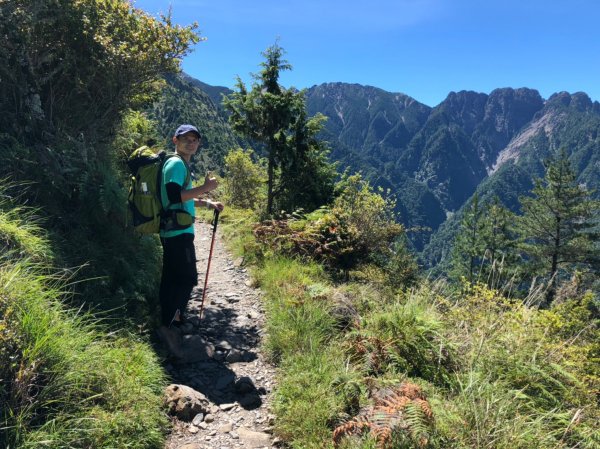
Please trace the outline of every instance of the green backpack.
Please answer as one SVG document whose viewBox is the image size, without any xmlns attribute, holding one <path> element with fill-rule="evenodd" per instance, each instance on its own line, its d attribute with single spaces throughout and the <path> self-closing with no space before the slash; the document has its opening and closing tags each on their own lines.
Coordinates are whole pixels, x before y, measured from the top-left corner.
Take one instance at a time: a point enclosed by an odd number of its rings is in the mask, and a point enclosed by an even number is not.
<svg viewBox="0 0 600 449">
<path fill-rule="evenodd" d="M 170 157 L 180 157 L 176 154 L 167 155 L 163 150 L 157 153 L 147 146 L 142 146 L 134 151 L 128 159 L 127 163 L 132 175 L 128 198 L 130 215 L 134 230 L 143 234 L 152 234 L 157 233 L 161 230 L 172 230 L 183 229 L 190 226 L 194 221 L 193 217 L 183 209 L 169 209 L 170 203 L 165 210 L 162 205 L 161 196 L 162 170 L 165 163 Z M 184 186 L 189 184 L 191 177 L 190 169 L 184 160 L 187 170 Z"/>
</svg>

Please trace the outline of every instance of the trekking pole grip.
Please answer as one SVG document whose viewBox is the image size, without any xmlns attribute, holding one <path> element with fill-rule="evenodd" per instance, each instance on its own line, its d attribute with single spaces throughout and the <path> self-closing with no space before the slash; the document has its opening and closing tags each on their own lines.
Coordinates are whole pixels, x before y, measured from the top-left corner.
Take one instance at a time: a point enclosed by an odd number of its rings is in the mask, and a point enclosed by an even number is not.
<svg viewBox="0 0 600 449">
<path fill-rule="evenodd" d="M 213 229 L 213 233 L 216 232 L 219 216 L 219 212 L 216 208 L 214 211 L 213 218 L 213 224 L 214 222 Z"/>
</svg>

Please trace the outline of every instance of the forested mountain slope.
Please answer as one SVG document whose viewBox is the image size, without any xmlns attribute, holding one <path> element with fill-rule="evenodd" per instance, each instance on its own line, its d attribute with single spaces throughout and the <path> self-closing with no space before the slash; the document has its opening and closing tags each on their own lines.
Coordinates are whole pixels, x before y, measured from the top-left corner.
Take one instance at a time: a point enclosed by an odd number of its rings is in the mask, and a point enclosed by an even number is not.
<svg viewBox="0 0 600 449">
<path fill-rule="evenodd" d="M 219 96 L 215 94 L 211 97 L 208 92 L 214 92 L 219 88 L 213 88 L 183 74 L 166 76 L 167 82 L 158 101 L 155 102 L 149 112 L 149 116 L 156 121 L 165 147 L 171 150 L 172 146 L 171 138 L 174 131 L 180 123 L 191 123 L 196 125 L 202 134 L 202 149 L 194 159 L 193 164 L 197 172 L 202 174 L 208 170 L 213 171 L 219 171 L 223 165 L 223 159 L 227 152 L 239 146 L 238 140 L 227 123 L 226 119 L 219 111 L 219 103 L 214 102 Z"/>
<path fill-rule="evenodd" d="M 599 157 L 598 129 L 600 121 L 600 104 L 591 101 L 585 93 L 556 93 L 546 100 L 536 90 L 525 88 L 501 88 L 486 94 L 469 91 L 451 92 L 443 102 L 431 108 L 404 94 L 387 92 L 375 87 L 341 83 L 327 83 L 306 89 L 307 110 L 310 115 L 322 112 L 328 119 L 321 136 L 331 145 L 331 159 L 338 161 L 340 170 L 360 171 L 373 185 L 387 189 L 396 196 L 398 212 L 402 223 L 419 231 L 411 233 L 411 239 L 416 249 L 423 252 L 426 265 L 434 265 L 442 260 L 452 242 L 461 209 L 476 191 L 484 201 L 497 195 L 512 209 L 516 209 L 518 196 L 527 193 L 532 185 L 532 177 L 543 175 L 543 161 L 560 148 L 565 147 L 579 175 L 579 181 L 593 187 L 598 185 L 597 161 Z M 230 136 L 223 114 L 217 114 L 219 98 L 232 92 L 226 88 L 210 86 L 186 76 L 175 83 L 170 81 L 171 96 L 181 88 L 186 92 L 192 92 L 199 110 L 211 110 L 210 115 L 187 115 L 201 126 Z M 211 163 L 217 165 L 224 147 L 233 143 L 233 137 L 223 137 L 207 152 Z M 193 104 L 178 106 L 192 114 Z"/>
<path fill-rule="evenodd" d="M 600 142 L 598 138 L 600 127 L 600 105 L 596 102 L 592 102 L 585 93 L 570 94 L 563 92 L 555 94 L 545 101 L 544 105 L 497 154 L 496 161 L 491 167 L 489 175 L 482 180 L 476 189 L 481 201 L 486 202 L 497 196 L 511 209 L 518 211 L 518 196 L 527 194 L 532 186 L 532 178 L 543 178 L 544 170 L 543 162 L 560 149 L 565 149 L 571 163 L 577 174 L 577 181 L 593 191 L 593 195 L 597 197 L 600 180 L 598 169 L 600 154 Z M 442 225 L 423 252 L 423 256 L 429 265 L 435 265 L 443 261 L 448 253 L 462 214 L 461 209 Z"/>
<path fill-rule="evenodd" d="M 487 94 L 464 91 L 450 94 L 441 104 L 431 109 L 402 94 L 391 94 L 371 87 L 337 84 L 325 84 L 306 91 L 310 113 L 322 112 L 329 117 L 326 136 L 333 148 L 332 157 L 355 170 L 361 170 L 374 184 L 390 189 L 396 195 L 402 221 L 409 226 L 427 226 L 433 233 L 421 232 L 412 237 L 419 250 L 444 222 L 441 238 L 435 238 L 426 250 L 428 265 L 441 261 L 440 242 L 447 248 L 453 237 L 446 231 L 453 227 L 453 217 L 477 190 L 484 200 L 497 195 L 515 210 L 518 196 L 527 193 L 532 185 L 532 176 L 543 176 L 543 161 L 560 148 L 565 147 L 579 175 L 579 181 L 593 187 L 598 186 L 598 174 L 594 168 L 600 154 L 598 144 L 599 105 L 583 93 L 557 93 L 545 101 L 536 90 L 502 88 Z"/>
</svg>

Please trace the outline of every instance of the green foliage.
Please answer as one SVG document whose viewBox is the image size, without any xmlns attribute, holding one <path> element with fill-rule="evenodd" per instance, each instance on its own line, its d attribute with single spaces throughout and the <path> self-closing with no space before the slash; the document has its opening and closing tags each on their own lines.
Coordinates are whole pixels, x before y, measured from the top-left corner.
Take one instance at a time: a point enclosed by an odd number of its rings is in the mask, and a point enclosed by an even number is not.
<svg viewBox="0 0 600 449">
<path fill-rule="evenodd" d="M 588 347 L 588 340 L 594 332 L 591 328 L 574 339 L 573 334 L 563 339 L 554 334 L 552 330 L 563 326 L 563 320 L 572 320 L 564 308 L 559 319 L 554 312 L 539 311 L 519 302 L 513 302 L 481 285 L 475 285 L 459 301 L 450 307 L 447 314 L 449 326 L 454 329 L 452 338 L 456 343 L 463 365 L 457 377 L 460 385 L 457 396 L 447 396 L 447 403 L 476 433 L 459 435 L 452 431 L 445 436 L 453 435 L 451 448 L 460 441 L 464 444 L 480 447 L 494 443 L 494 447 L 509 447 L 519 441 L 519 447 L 571 447 L 583 434 L 588 438 L 598 421 L 598 411 L 590 400 L 590 394 L 594 387 L 586 387 L 582 382 L 584 364 L 580 363 L 581 349 Z M 576 425 L 568 425 L 580 407 L 590 407 L 587 417 Z M 540 299 L 529 298 L 528 302 L 534 303 Z M 477 439 L 470 442 L 464 437 Z"/>
<path fill-rule="evenodd" d="M 347 336 L 347 346 L 349 351 L 363 367 L 365 375 L 381 375 L 385 373 L 406 375 L 415 378 L 420 378 L 439 385 L 448 385 L 452 383 L 452 373 L 456 366 L 455 355 L 451 344 L 447 343 L 443 333 L 444 326 L 438 311 L 428 303 L 425 295 L 413 294 L 407 298 L 388 304 L 380 310 L 372 313 L 351 332 Z"/>
<path fill-rule="evenodd" d="M 156 122 L 148 118 L 146 114 L 134 110 L 130 110 L 123 114 L 122 122 L 117 127 L 112 146 L 119 167 L 124 167 L 133 150 L 144 145 L 152 147 L 156 146 L 160 139 L 158 134 Z M 124 177 L 123 182 L 129 181 Z M 120 174 L 126 174 L 121 171 Z"/>
<path fill-rule="evenodd" d="M 238 149 L 230 151 L 225 158 L 225 192 L 226 196 L 225 201 L 230 206 L 256 210 L 259 211 L 264 210 L 264 206 L 266 198 L 265 184 L 267 179 L 266 172 L 263 161 L 253 162 L 252 158 L 253 150 L 246 150 Z"/>
<path fill-rule="evenodd" d="M 403 227 L 396 222 L 394 212 L 395 201 L 388 195 L 382 196 L 383 192 L 374 192 L 369 183 L 363 180 L 360 175 L 345 175 L 336 187 L 337 193 L 332 209 L 334 220 L 333 226 L 329 225 L 329 231 L 340 236 L 331 243 L 335 253 L 336 265 L 346 272 L 369 261 L 385 261 L 392 260 L 399 251 L 394 252 L 393 242 L 404 233 Z M 408 280 L 414 277 L 414 272 L 410 273 L 404 277 Z"/>
<path fill-rule="evenodd" d="M 476 193 L 471 202 L 464 210 L 459 232 L 453 245 L 451 264 L 452 268 L 450 274 L 455 280 L 464 279 L 469 283 L 484 282 L 492 288 L 504 288 L 514 282 L 519 270 L 520 259 L 517 253 L 517 237 L 513 228 L 514 216 L 501 203 L 498 197 L 493 198 L 490 203 L 483 204 L 479 201 L 479 197 Z"/>
<path fill-rule="evenodd" d="M 331 197 L 335 170 L 326 159 L 327 147 L 315 137 L 322 127 L 323 117 L 319 116 L 307 119 L 304 93 L 291 88 L 286 90 L 278 82 L 281 71 L 290 70 L 291 66 L 283 58 L 284 50 L 276 44 L 267 49 L 263 54 L 265 61 L 261 63 L 263 70 L 255 76 L 256 81 L 249 92 L 242 80 L 238 78 L 236 91 L 224 99 L 224 107 L 229 113 L 229 123 L 236 132 L 263 147 L 267 154 L 267 195 L 266 214 L 270 216 L 278 209 L 293 212 L 299 208 L 311 210 L 327 202 Z"/>
<path fill-rule="evenodd" d="M 15 216 L 0 210 L 0 223 L 13 225 L 2 227 L 2 235 L 12 242 L 12 249 L 0 259 L 0 386 L 0 446 L 26 448 L 52 447 L 57 448 L 113 448 L 117 447 L 148 448 L 162 448 L 166 421 L 161 410 L 161 397 L 164 375 L 152 349 L 137 336 L 121 331 L 108 334 L 106 325 L 102 325 L 86 314 L 65 309 L 67 279 L 48 266 L 51 253 L 43 232 L 34 224 L 20 221 L 32 216 L 26 211 Z M 21 235 L 26 237 L 27 245 L 19 245 Z"/>
<path fill-rule="evenodd" d="M 473 198 L 471 204 L 467 207 L 461 222 L 461 233 L 458 234 L 453 247 L 452 266 L 452 275 L 457 278 L 465 275 L 467 282 L 473 282 L 477 275 L 478 266 L 481 262 L 482 256 L 484 251 L 481 233 L 483 228 L 482 219 L 483 212 L 480 205 L 477 193 Z"/>
<path fill-rule="evenodd" d="M 482 284 L 466 285 L 458 296 L 442 283 L 432 284 L 424 282 L 405 294 L 391 296 L 389 291 L 367 283 L 333 286 L 327 279 L 327 273 L 314 264 L 273 256 L 272 249 L 262 248 L 267 255 L 255 269 L 258 282 L 267 293 L 268 347 L 282 370 L 274 406 L 277 417 L 276 432 L 292 447 L 330 447 L 334 439 L 343 448 L 373 448 L 390 438 L 388 432 L 397 425 L 404 429 L 392 433 L 391 447 L 467 448 L 472 447 L 551 449 L 573 447 L 598 447 L 600 412 L 594 398 L 598 388 L 598 305 L 590 293 L 581 293 L 579 288 L 563 289 L 550 310 L 539 310 L 528 305 L 538 303 L 537 291 L 524 301 L 514 301 Z M 416 406 L 410 409 L 387 407 L 369 416 L 367 390 L 373 395 L 384 386 L 396 387 L 407 380 L 422 386 L 432 418 L 430 425 L 424 426 L 424 410 Z M 287 223 L 286 236 L 279 235 L 278 253 L 295 246 L 300 233 L 305 232 L 316 217 L 330 212 L 319 212 Z M 370 429 L 375 433 L 359 440 L 355 435 Z M 245 247 L 247 251 L 262 251 L 256 244 Z M 255 257 L 246 252 L 248 262 Z"/>
<path fill-rule="evenodd" d="M 520 200 L 523 213 L 518 222 L 519 230 L 523 242 L 522 249 L 530 265 L 531 275 L 540 275 L 549 283 L 545 301 L 550 304 L 556 293 L 556 287 L 574 268 L 596 266 L 599 258 L 592 241 L 595 235 L 587 231 L 592 227 L 591 219 L 598 216 L 600 209 L 600 203 L 592 199 L 589 191 L 577 183 L 575 173 L 568 159 L 566 152 L 563 148 L 559 154 L 546 162 L 546 174 L 543 180 L 537 179 L 531 197 L 523 196 Z"/>
<path fill-rule="evenodd" d="M 287 357 L 286 361 L 280 365 L 285 372 L 285 376 L 280 379 L 273 407 L 277 416 L 276 431 L 284 440 L 290 441 L 293 448 L 304 448 L 323 449 L 332 447 L 330 424 L 338 418 L 344 405 L 343 399 L 332 387 L 340 373 L 344 371 L 344 361 L 340 354 L 326 347 L 314 346 L 309 353 L 295 353 Z"/>
<path fill-rule="evenodd" d="M 288 138 L 288 146 L 293 150 L 281 156 L 281 161 L 279 181 L 277 188 L 275 202 L 278 210 L 291 212 L 302 209 L 311 211 L 322 205 L 326 204 L 333 198 L 334 182 L 336 175 L 336 165 L 329 163 L 328 158 L 329 149 L 326 144 L 318 139 L 317 135 L 321 130 L 326 119 L 323 115 L 319 114 L 307 119 L 304 106 L 298 114 L 291 134 Z"/>
<path fill-rule="evenodd" d="M 20 204 L 19 198 L 23 196 L 23 190 L 29 186 L 10 183 L 5 180 L 0 180 L 0 261 L 26 259 L 36 263 L 50 263 L 53 258 L 53 251 L 46 239 L 42 226 L 42 220 L 35 210 L 25 207 Z"/>
<path fill-rule="evenodd" d="M 310 288 L 319 276 L 320 269 L 316 264 L 304 265 L 292 260 L 280 258 L 266 261 L 264 270 L 258 280 L 259 284 L 265 288 L 269 297 L 266 309 L 270 319 L 270 323 L 267 327 L 269 336 L 266 345 L 273 359 L 278 360 L 285 354 L 309 351 L 313 347 L 321 346 L 330 338 L 333 324 L 327 310 L 327 305 L 320 297 L 312 298 Z"/>
<path fill-rule="evenodd" d="M 23 197 L 44 215 L 44 226 L 51 230 L 57 265 L 77 268 L 74 283 L 79 294 L 73 301 L 105 309 L 119 309 L 118 315 L 138 315 L 133 319 L 145 322 L 152 307 L 144 298 L 153 294 L 158 273 L 157 241 L 138 241 L 125 228 L 125 195 L 121 162 L 129 144 L 152 137 L 151 126 L 143 117 L 127 111 L 148 104 L 159 91 L 164 73 L 178 71 L 179 60 L 198 39 L 192 28 L 173 25 L 170 18 L 155 19 L 123 0 L 89 0 L 66 1 L 18 0 L 4 3 L 0 11 L 0 34 L 8 38 L 0 51 L 0 112 L 4 118 L 0 126 L 0 176 L 10 176 L 11 180 L 32 184 Z M 123 132 L 117 133 L 123 119 Z M 96 280 L 83 283 L 84 278 Z"/>
<path fill-rule="evenodd" d="M 487 280 L 487 284 L 492 288 L 500 288 L 519 274 L 519 263 L 521 259 L 517 251 L 517 247 L 516 234 L 514 228 L 515 217 L 500 201 L 499 197 L 494 197 L 491 202 L 487 205 L 483 220 L 482 238 L 485 245 L 484 260 L 487 262 L 481 267 L 482 273 L 481 277 Z"/>
<path fill-rule="evenodd" d="M 11 43 L 0 52 L 3 79 L 0 111 L 7 116 L 1 131 L 24 137 L 30 142 L 32 137 L 44 137 L 43 133 L 67 135 L 75 139 L 82 137 L 87 141 L 101 139 L 110 131 L 123 110 L 146 104 L 159 86 L 160 73 L 177 71 L 180 58 L 188 52 L 189 45 L 198 40 L 191 27 L 185 28 L 173 25 L 169 17 L 163 17 L 160 22 L 123 0 L 66 1 L 16 0 L 3 4 L 0 33 Z"/>
<path fill-rule="evenodd" d="M 54 229 L 69 245 L 60 245 L 62 257 L 79 268 L 75 275 L 77 280 L 96 279 L 78 284 L 77 292 L 90 307 L 102 310 L 109 310 L 129 322 L 146 325 L 152 322 L 155 314 L 158 282 L 160 275 L 160 245 L 157 238 L 136 236 L 127 225 L 127 213 L 126 188 L 129 182 L 129 174 L 122 158 L 133 150 L 129 145 L 151 140 L 155 134 L 152 122 L 134 112 L 127 114 L 117 133 L 110 160 L 98 167 L 95 172 L 85 173 L 82 182 L 84 189 L 77 199 L 82 203 L 76 211 L 63 212 L 66 220 L 77 220 L 80 225 L 73 229 L 68 222 L 55 223 Z M 79 302 L 76 295 L 74 302 Z"/>
<path fill-rule="evenodd" d="M 321 270 L 317 265 L 281 258 L 274 258 L 266 261 L 258 276 L 258 281 L 266 296 L 266 312 L 269 318 L 266 347 L 273 359 L 279 362 L 285 375 L 280 378 L 274 404 L 278 417 L 276 424 L 278 433 L 287 439 L 295 441 L 294 447 L 324 448 L 331 436 L 328 426 L 343 409 L 344 400 L 330 387 L 341 372 L 345 371 L 343 355 L 329 342 L 334 335 L 334 322 L 330 313 L 327 299 L 332 289 L 326 284 Z"/>
<path fill-rule="evenodd" d="M 347 280 L 351 270 L 359 270 L 357 276 L 373 276 L 373 269 L 381 271 L 386 279 L 385 283 L 394 287 L 410 285 L 417 280 L 418 268 L 402 237 L 404 232 L 403 227 L 394 221 L 393 202 L 389 197 L 385 198 L 372 190 L 369 184 L 358 175 L 344 177 L 338 185 L 338 195 L 330 208 L 323 208 L 298 219 L 292 217 L 287 219 L 266 221 L 256 226 L 253 231 L 259 245 L 256 252 L 264 255 L 266 247 L 275 253 L 323 262 L 335 272 L 341 272 Z"/>
</svg>

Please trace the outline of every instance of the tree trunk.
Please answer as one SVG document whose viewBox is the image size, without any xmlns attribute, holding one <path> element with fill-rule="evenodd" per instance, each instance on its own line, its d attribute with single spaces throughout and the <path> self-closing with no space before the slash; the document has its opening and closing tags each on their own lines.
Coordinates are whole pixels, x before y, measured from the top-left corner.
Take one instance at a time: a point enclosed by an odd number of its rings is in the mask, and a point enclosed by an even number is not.
<svg viewBox="0 0 600 449">
<path fill-rule="evenodd" d="M 271 216 L 273 207 L 273 200 L 274 166 L 274 158 L 271 150 L 271 154 L 269 155 L 268 170 L 268 187 L 267 210 L 267 215 Z"/>
<path fill-rule="evenodd" d="M 557 217 L 556 226 L 556 232 L 554 240 L 554 250 L 552 255 L 552 259 L 550 277 L 550 283 L 546 295 L 546 304 L 550 305 L 553 300 L 556 293 L 556 279 L 558 268 L 558 259 L 560 248 L 561 239 L 560 228 L 560 217 Z"/>
</svg>

